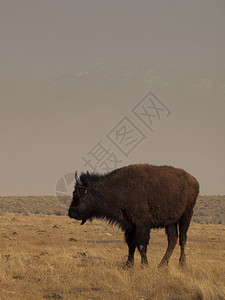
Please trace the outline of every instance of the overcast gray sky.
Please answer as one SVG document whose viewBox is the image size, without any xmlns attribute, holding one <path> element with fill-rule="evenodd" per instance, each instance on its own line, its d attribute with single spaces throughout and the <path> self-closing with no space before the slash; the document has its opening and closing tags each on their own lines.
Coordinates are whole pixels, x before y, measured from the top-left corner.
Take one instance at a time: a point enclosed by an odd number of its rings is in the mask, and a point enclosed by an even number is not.
<svg viewBox="0 0 225 300">
<path fill-rule="evenodd" d="M 225 162 L 224 157 L 225 141 L 224 137 L 225 117 L 225 2 L 221 0 L 212 1 L 206 0 L 117 1 L 95 0 L 0 0 L 0 118 L 1 150 L 0 195 L 19 194 L 53 194 L 58 179 L 65 174 L 75 170 L 84 171 L 88 169 L 81 157 L 87 156 L 92 147 L 101 140 L 121 161 L 120 166 L 136 162 L 145 162 L 155 164 L 167 164 L 185 168 L 200 180 L 202 194 L 225 194 Z M 134 149 L 126 155 L 106 136 L 125 116 L 147 137 Z M 155 111 L 153 132 L 131 110 L 151 90 L 165 106 L 159 117 Z M 166 117 L 166 108 L 171 112 Z"/>
<path fill-rule="evenodd" d="M 224 54 L 225 50 L 225 23 L 224 18 L 225 4 L 223 0 L 210 1 L 206 0 L 160 0 L 142 1 L 125 0 L 121 1 L 93 0 L 10 0 L 0 0 L 0 36 L 1 40 L 0 53 L 0 77 L 39 77 L 56 75 L 74 68 L 100 62 L 109 63 L 131 63 L 149 62 L 164 66 L 179 68 L 184 70 L 215 69 L 225 68 Z"/>
</svg>

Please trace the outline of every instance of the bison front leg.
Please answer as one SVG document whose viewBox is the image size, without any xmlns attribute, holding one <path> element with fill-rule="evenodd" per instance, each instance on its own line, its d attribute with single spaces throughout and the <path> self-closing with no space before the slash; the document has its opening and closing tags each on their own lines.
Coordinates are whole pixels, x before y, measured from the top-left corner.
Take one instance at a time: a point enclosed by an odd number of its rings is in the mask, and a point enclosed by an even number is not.
<svg viewBox="0 0 225 300">
<path fill-rule="evenodd" d="M 147 254 L 146 256 L 147 249 L 147 245 L 138 245 L 138 249 L 141 255 L 141 264 L 144 265 L 148 265 Z"/>
<path fill-rule="evenodd" d="M 126 264 L 126 266 L 131 267 L 129 266 L 133 266 L 134 262 L 134 255 L 136 247 L 137 246 L 133 245 L 133 243 L 129 244 L 128 245 L 129 250 L 128 253 L 128 258 Z"/>
<path fill-rule="evenodd" d="M 134 254 L 136 247 L 137 247 L 141 255 L 141 264 L 143 265 L 147 265 L 148 263 L 146 252 L 147 252 L 147 246 L 149 241 L 150 235 L 150 227 L 146 226 L 135 226 L 130 230 L 125 232 L 125 239 L 128 245 L 129 250 L 128 255 L 128 259 L 126 265 L 131 267 L 134 263 Z"/>
<path fill-rule="evenodd" d="M 125 240 L 128 246 L 128 258 L 126 264 L 127 267 L 129 267 L 133 266 L 134 262 L 134 255 L 136 247 L 135 243 L 134 242 L 134 235 L 135 231 L 133 228 L 132 230 L 126 231 L 125 234 Z"/>
<path fill-rule="evenodd" d="M 150 234 L 150 228 L 147 226 L 136 227 L 135 238 L 134 237 L 136 244 L 141 256 L 141 264 L 144 265 L 148 265 L 147 254 L 146 256 L 147 250 L 147 246 L 149 242 Z"/>
</svg>

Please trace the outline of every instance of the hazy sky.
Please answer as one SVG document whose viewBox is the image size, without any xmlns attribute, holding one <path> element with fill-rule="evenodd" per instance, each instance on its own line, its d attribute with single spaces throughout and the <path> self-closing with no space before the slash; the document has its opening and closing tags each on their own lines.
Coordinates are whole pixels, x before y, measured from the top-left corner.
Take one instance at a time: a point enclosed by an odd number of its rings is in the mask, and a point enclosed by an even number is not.
<svg viewBox="0 0 225 300">
<path fill-rule="evenodd" d="M 121 1 L 93 0 L 0 0 L 0 77 L 45 77 L 59 74 L 80 66 L 87 66 L 91 64 L 100 62 L 109 63 L 132 63 L 149 62 L 158 65 L 179 68 L 183 70 L 220 69 L 225 67 L 224 55 L 225 51 L 225 23 L 224 19 L 225 7 L 225 2 L 221 0 L 212 1 L 206 0 L 160 0 L 142 1 L 125 0 Z"/>
<path fill-rule="evenodd" d="M 0 167 L 0 195 L 53 194 L 58 180 L 68 172 L 90 170 L 81 157 L 87 157 L 92 148 L 101 140 L 105 147 L 117 156 L 120 161 L 117 167 L 136 162 L 144 162 L 152 164 L 166 164 L 184 168 L 197 177 L 201 186 L 201 194 L 225 194 L 225 162 L 224 158 L 225 140 L 225 0 L 179 0 L 141 1 L 125 0 L 121 1 L 93 0 L 0 0 Z M 128 130 L 135 130 L 140 143 L 131 152 L 121 149 L 112 142 L 113 129 L 122 121 Z M 150 90 L 159 98 L 154 100 L 160 107 L 159 114 L 152 110 L 153 131 L 137 116 L 146 103 L 137 108 L 136 114 L 132 110 Z"/>
</svg>

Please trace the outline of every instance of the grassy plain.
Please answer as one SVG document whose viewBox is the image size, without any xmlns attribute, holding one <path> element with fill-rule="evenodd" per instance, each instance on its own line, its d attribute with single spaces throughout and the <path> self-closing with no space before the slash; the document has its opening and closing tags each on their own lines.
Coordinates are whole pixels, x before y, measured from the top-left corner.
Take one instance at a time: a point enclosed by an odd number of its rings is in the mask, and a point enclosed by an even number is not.
<svg viewBox="0 0 225 300">
<path fill-rule="evenodd" d="M 117 299 L 149 299 L 171 300 L 180 299 L 191 300 L 195 299 L 216 300 L 225 300 L 225 228 L 224 224 L 212 225 L 192 223 L 189 231 L 186 251 L 188 258 L 186 268 L 179 268 L 178 264 L 179 252 L 179 245 L 177 245 L 171 258 L 169 266 L 161 269 L 157 267 L 166 249 L 167 242 L 164 230 L 156 230 L 151 232 L 150 244 L 148 250 L 149 266 L 142 269 L 140 265 L 140 256 L 138 251 L 135 255 L 135 266 L 128 270 L 123 267 L 127 256 L 127 247 L 123 240 L 123 233 L 116 227 L 112 227 L 100 221 L 96 221 L 80 226 L 80 222 L 70 219 L 66 216 L 40 215 L 6 214 L 0 217 L 0 246 L 1 250 L 0 263 L 0 299 L 36 299 Z"/>
</svg>

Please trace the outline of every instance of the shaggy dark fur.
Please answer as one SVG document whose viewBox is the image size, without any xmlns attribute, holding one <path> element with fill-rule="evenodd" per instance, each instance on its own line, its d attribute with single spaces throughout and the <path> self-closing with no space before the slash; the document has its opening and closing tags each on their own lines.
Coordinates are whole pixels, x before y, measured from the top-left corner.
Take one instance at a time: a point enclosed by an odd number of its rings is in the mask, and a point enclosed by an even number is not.
<svg viewBox="0 0 225 300">
<path fill-rule="evenodd" d="M 168 264 L 171 255 L 177 242 L 178 236 L 178 232 L 177 228 L 179 225 L 179 242 L 181 249 L 180 264 L 185 264 L 185 254 L 184 250 L 187 237 L 187 233 L 192 215 L 194 206 L 199 192 L 199 185 L 197 180 L 184 170 L 168 166 L 154 166 L 146 164 L 132 165 L 115 170 L 105 175 L 82 173 L 75 185 L 75 189 L 73 193 L 73 199 L 69 209 L 69 216 L 78 220 L 82 220 L 83 225 L 88 219 L 97 218 L 104 219 L 113 224 L 118 224 L 124 232 L 125 240 L 129 248 L 127 265 L 132 265 L 134 261 L 134 253 L 137 246 L 141 256 L 141 264 L 148 264 L 146 255 L 147 247 L 149 241 L 151 228 L 165 228 L 168 239 L 168 247 L 160 265 Z"/>
</svg>

